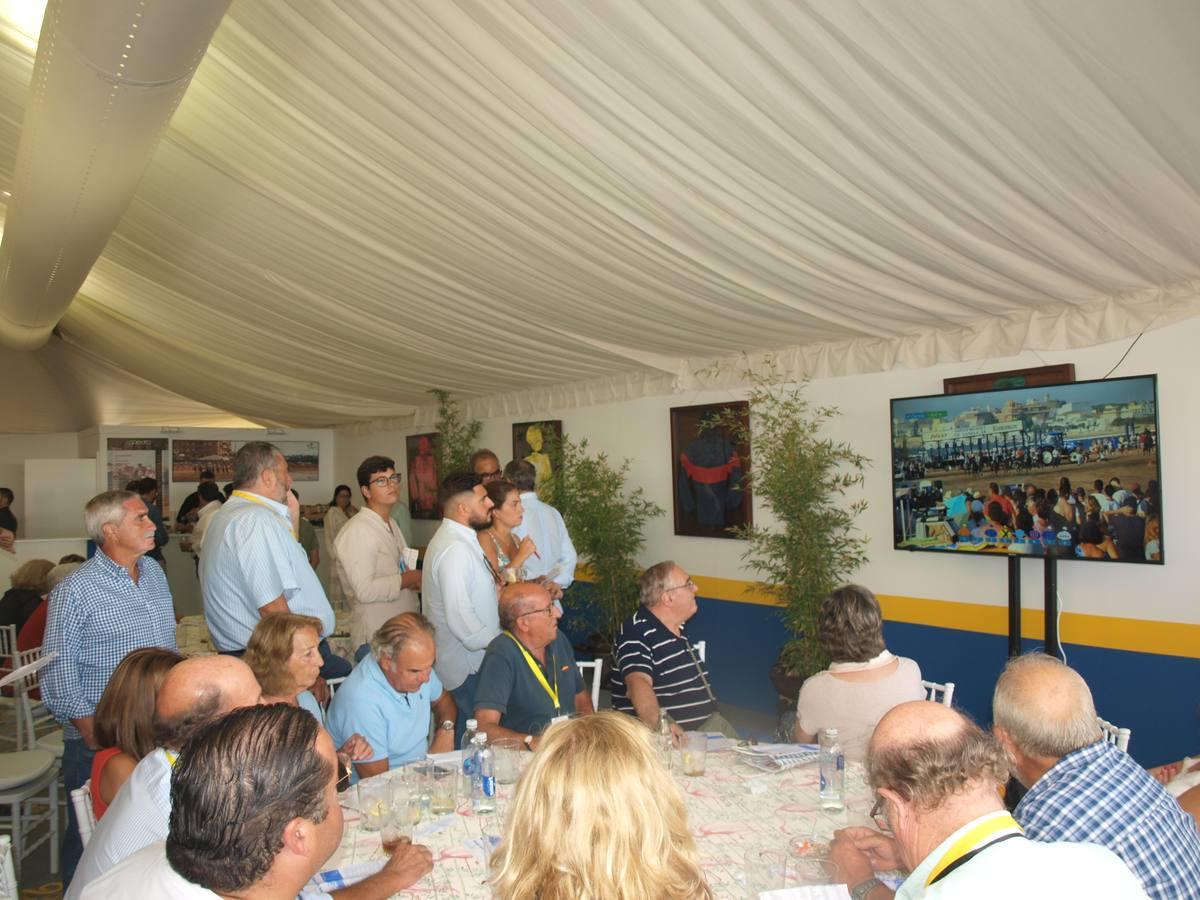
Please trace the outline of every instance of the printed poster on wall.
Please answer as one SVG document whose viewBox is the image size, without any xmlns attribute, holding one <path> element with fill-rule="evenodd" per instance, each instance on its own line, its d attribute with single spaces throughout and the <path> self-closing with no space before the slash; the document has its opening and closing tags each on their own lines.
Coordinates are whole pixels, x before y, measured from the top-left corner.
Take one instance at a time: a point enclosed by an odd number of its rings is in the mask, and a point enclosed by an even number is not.
<svg viewBox="0 0 1200 900">
<path fill-rule="evenodd" d="M 159 483 L 159 506 L 166 518 L 169 508 L 169 480 L 166 476 L 166 458 L 169 442 L 164 438 L 109 438 L 107 442 L 107 489 L 112 490 L 124 489 L 131 482 L 148 477 L 154 477 Z"/>
</svg>

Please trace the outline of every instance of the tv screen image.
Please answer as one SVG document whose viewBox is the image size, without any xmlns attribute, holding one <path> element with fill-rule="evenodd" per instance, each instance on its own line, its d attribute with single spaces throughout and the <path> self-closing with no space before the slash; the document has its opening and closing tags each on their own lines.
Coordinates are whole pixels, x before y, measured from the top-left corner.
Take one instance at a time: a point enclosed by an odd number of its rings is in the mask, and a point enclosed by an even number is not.
<svg viewBox="0 0 1200 900">
<path fill-rule="evenodd" d="M 902 550 L 1033 556 L 1160 565 L 1164 561 L 1156 375 L 1146 375 L 1032 388 L 1009 388 L 969 393 L 895 399 L 891 401 L 894 545 Z"/>
</svg>

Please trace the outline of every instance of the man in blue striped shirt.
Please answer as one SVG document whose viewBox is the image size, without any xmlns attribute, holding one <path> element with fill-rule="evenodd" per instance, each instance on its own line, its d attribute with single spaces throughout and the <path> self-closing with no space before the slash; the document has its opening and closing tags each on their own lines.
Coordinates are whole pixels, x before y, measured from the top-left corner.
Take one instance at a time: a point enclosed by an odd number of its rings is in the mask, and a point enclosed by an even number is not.
<svg viewBox="0 0 1200 900">
<path fill-rule="evenodd" d="M 684 632 L 684 624 L 697 612 L 696 585 L 684 570 L 672 561 L 663 561 L 647 569 L 639 583 L 642 605 L 623 625 L 617 637 L 612 685 L 612 704 L 615 709 L 635 715 L 652 728 L 657 728 L 660 710 L 666 710 L 674 722 L 673 729 L 678 734 L 681 729 L 695 730 L 718 709 L 704 665 Z"/>
<path fill-rule="evenodd" d="M 1200 839 L 1193 819 L 1181 810 L 1175 799 L 1125 752 L 1102 740 L 1090 689 L 1079 674 L 1054 657 L 1036 652 L 1010 661 L 996 684 L 993 701 L 994 733 L 1013 759 L 1015 776 L 1029 789 L 1013 812 L 1029 839 L 1045 842 L 1065 841 L 1094 843 L 1114 851 L 1141 881 L 1147 894 L 1155 900 L 1200 900 Z"/>
<path fill-rule="evenodd" d="M 41 685 L 43 701 L 64 728 L 63 778 L 67 792 L 80 787 L 88 780 L 94 753 L 93 712 L 112 673 L 128 652 L 143 647 L 176 648 L 174 608 L 166 577 L 158 563 L 144 555 L 154 547 L 155 527 L 141 498 L 132 491 L 109 491 L 92 498 L 84 509 L 85 529 L 97 546 L 96 554 L 58 585 L 51 594 L 43 650 L 58 655 L 43 671 Z M 69 884 L 82 850 L 72 806 L 68 805 L 68 822 L 63 841 L 63 885 Z"/>
</svg>

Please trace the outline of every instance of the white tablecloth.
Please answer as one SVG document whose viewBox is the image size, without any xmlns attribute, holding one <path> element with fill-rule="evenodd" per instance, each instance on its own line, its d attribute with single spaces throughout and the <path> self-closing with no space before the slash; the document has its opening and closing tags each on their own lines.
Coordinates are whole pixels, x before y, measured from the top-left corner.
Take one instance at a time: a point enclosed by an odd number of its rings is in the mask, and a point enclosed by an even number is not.
<svg viewBox="0 0 1200 900">
<path fill-rule="evenodd" d="M 847 764 L 847 809 L 835 814 L 819 810 L 818 779 L 816 762 L 782 773 L 765 775 L 738 761 L 734 752 L 709 753 L 705 776 L 687 777 L 680 774 L 676 754 L 674 772 L 687 804 L 690 827 L 697 843 L 703 868 L 716 898 L 742 898 L 745 850 L 753 848 L 784 849 L 792 838 L 831 839 L 834 830 L 851 825 L 870 825 L 869 812 L 872 802 L 860 764 Z M 415 829 L 414 840 L 433 849 L 434 871 L 398 897 L 488 898 L 483 844 L 489 835 L 498 836 L 513 786 L 499 786 L 498 815 L 477 817 L 467 801 L 460 803 L 457 813 L 422 821 Z M 327 868 L 384 858 L 379 833 L 363 831 L 358 813 L 348 811 L 344 841 Z"/>
</svg>

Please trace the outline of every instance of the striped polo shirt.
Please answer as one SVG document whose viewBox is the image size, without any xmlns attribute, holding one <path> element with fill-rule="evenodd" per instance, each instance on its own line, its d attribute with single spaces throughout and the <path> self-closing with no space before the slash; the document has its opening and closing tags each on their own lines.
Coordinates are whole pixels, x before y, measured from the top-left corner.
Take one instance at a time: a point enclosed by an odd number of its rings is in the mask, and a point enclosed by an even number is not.
<svg viewBox="0 0 1200 900">
<path fill-rule="evenodd" d="M 647 608 L 642 606 L 623 625 L 617 637 L 614 670 L 612 676 L 612 704 L 614 709 L 635 714 L 627 692 L 625 677 L 630 673 L 641 672 L 650 676 L 659 707 L 667 711 L 675 722 L 685 729 L 694 729 L 717 710 L 701 675 L 711 684 L 707 670 L 681 628 L 681 635 L 677 637 Z"/>
</svg>

